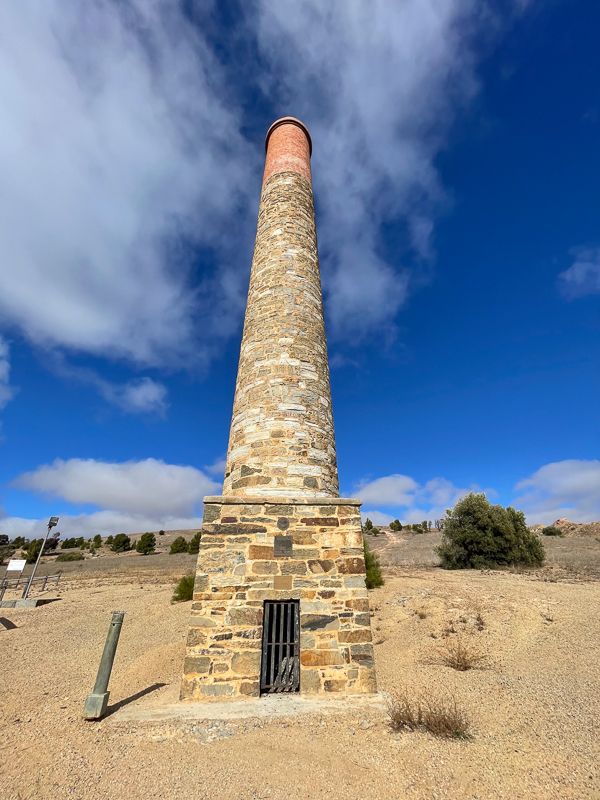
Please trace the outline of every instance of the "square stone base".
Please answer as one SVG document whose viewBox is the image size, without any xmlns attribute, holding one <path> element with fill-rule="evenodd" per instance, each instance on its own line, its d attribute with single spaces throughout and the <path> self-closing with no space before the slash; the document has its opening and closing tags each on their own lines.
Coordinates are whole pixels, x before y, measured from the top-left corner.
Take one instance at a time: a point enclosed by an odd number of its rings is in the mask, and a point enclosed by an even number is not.
<svg viewBox="0 0 600 800">
<path fill-rule="evenodd" d="M 259 695 L 264 600 L 300 600 L 300 693 L 373 693 L 377 692 L 359 508 L 361 501 L 336 498 L 245 498 L 231 497 L 204 497 L 204 517 L 180 699 L 213 700 Z"/>
</svg>

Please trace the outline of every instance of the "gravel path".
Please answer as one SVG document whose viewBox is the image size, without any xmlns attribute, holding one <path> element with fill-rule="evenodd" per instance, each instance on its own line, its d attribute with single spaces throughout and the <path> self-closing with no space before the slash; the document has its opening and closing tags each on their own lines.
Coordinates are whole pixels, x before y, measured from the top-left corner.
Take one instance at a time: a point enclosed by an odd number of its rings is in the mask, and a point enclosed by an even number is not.
<svg viewBox="0 0 600 800">
<path fill-rule="evenodd" d="M 308 713 L 269 718 L 143 723 L 119 720 L 118 709 L 160 705 L 176 697 L 190 606 L 169 604 L 172 588 L 159 573 L 71 579 L 62 586 L 60 600 L 34 610 L 2 609 L 2 616 L 17 627 L 0 626 L 1 762 L 0 796 L 13 800 L 184 798 L 192 800 L 276 800 L 293 797 L 359 800 L 507 798 L 600 798 L 598 718 L 600 714 L 598 643 L 600 639 L 600 583 L 543 582 L 526 575 L 472 572 L 450 573 L 435 569 L 402 568 L 371 596 L 379 685 L 385 691 L 401 688 L 434 696 L 453 694 L 469 714 L 474 738 L 470 741 L 443 741 L 422 733 L 396 733 L 389 728 L 385 713 L 376 708 L 333 714 Z M 91 690 L 112 610 L 127 610 L 110 688 L 111 715 L 99 723 L 84 722 L 80 716 L 85 697 Z M 457 672 L 442 664 L 439 651 L 460 637 L 487 656 L 482 669 Z"/>
</svg>

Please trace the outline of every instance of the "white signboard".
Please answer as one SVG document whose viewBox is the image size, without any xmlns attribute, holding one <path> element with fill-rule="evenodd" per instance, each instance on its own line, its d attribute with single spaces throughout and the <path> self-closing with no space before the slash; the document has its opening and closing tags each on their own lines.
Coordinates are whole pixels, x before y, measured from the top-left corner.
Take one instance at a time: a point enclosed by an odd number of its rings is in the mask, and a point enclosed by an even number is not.
<svg viewBox="0 0 600 800">
<path fill-rule="evenodd" d="M 7 568 L 7 572 L 13 571 L 17 571 L 22 572 L 26 564 L 26 559 L 10 559 Z"/>
</svg>

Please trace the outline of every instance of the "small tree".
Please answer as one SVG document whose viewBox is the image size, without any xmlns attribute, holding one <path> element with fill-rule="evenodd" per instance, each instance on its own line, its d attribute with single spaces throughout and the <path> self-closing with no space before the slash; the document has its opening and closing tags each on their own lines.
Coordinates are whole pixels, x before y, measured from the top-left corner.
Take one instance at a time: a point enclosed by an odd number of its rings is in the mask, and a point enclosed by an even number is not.
<svg viewBox="0 0 600 800">
<path fill-rule="evenodd" d="M 105 544 L 110 547 L 112 548 L 112 546 L 114 542 L 114 537 L 111 535 L 109 535 L 106 540 Z"/>
<path fill-rule="evenodd" d="M 183 536 L 179 536 L 172 542 L 169 553 L 174 554 L 189 552 L 189 547 L 188 543 Z"/>
<path fill-rule="evenodd" d="M 381 573 L 381 569 L 378 557 L 369 547 L 369 546 L 365 540 L 363 540 L 365 564 L 366 576 L 366 589 L 373 589 L 383 585 L 385 583 Z"/>
<path fill-rule="evenodd" d="M 403 526 L 401 522 L 397 519 L 395 519 L 395 520 L 391 522 L 389 528 L 393 531 L 401 531 Z"/>
<path fill-rule="evenodd" d="M 130 537 L 123 533 L 121 533 L 115 536 L 111 548 L 112 551 L 117 553 L 131 550 L 131 542 Z"/>
<path fill-rule="evenodd" d="M 42 547 L 43 539 L 37 539 L 31 541 L 28 546 L 24 554 L 25 559 L 27 564 L 31 564 L 35 562 Z"/>
<path fill-rule="evenodd" d="M 0 546 L 5 546 L 9 544 L 9 539 L 8 535 L 2 534 L 0 534 Z"/>
<path fill-rule="evenodd" d="M 370 532 L 372 536 L 379 536 L 381 533 L 380 529 L 376 527 L 373 527 Z"/>
<path fill-rule="evenodd" d="M 421 526 L 423 530 L 423 532 L 427 532 L 429 528 L 429 524 L 427 520 L 425 520 L 421 522 Z"/>
<path fill-rule="evenodd" d="M 160 536 L 164 535 L 165 531 L 164 533 L 164 530 L 159 530 L 159 534 Z"/>
<path fill-rule="evenodd" d="M 448 569 L 478 569 L 517 565 L 536 566 L 544 562 L 545 554 L 543 546 L 537 537 L 527 529 L 524 513 L 511 507 L 505 508 L 499 505 L 492 506 L 484 494 L 470 493 L 456 504 L 453 510 L 447 510 L 442 543 L 436 550 L 442 561 L 442 567 Z"/>
<path fill-rule="evenodd" d="M 13 548 L 18 549 L 16 548 L 24 547 L 26 542 L 25 538 L 22 536 L 17 536 L 19 537 L 14 538 L 11 543 L 13 547 Z"/>
<path fill-rule="evenodd" d="M 93 544 L 95 548 L 99 548 L 100 547 L 102 543 L 102 539 L 100 535 L 101 534 L 98 534 L 94 536 L 93 540 Z"/>
<path fill-rule="evenodd" d="M 198 531 L 191 540 L 189 544 L 188 551 L 191 554 L 199 554 L 199 547 L 201 539 L 201 531 Z"/>
<path fill-rule="evenodd" d="M 373 529 L 373 525 L 372 521 L 368 518 L 367 518 L 364 524 L 364 528 L 365 530 L 370 531 Z"/>
<path fill-rule="evenodd" d="M 137 552 L 143 555 L 146 555 L 154 553 L 156 544 L 156 538 L 153 533 L 147 532 L 142 535 L 136 545 Z"/>
</svg>

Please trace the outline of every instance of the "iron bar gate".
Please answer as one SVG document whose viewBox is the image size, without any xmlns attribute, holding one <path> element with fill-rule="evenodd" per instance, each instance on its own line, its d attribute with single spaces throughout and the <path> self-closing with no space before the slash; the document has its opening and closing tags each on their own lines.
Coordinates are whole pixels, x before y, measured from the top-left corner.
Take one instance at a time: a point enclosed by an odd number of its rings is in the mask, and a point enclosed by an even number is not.
<svg viewBox="0 0 600 800">
<path fill-rule="evenodd" d="M 265 601 L 264 610 L 261 674 L 260 689 L 261 693 L 298 692 L 300 683 L 299 608 L 299 600 L 289 601 Z"/>
</svg>

